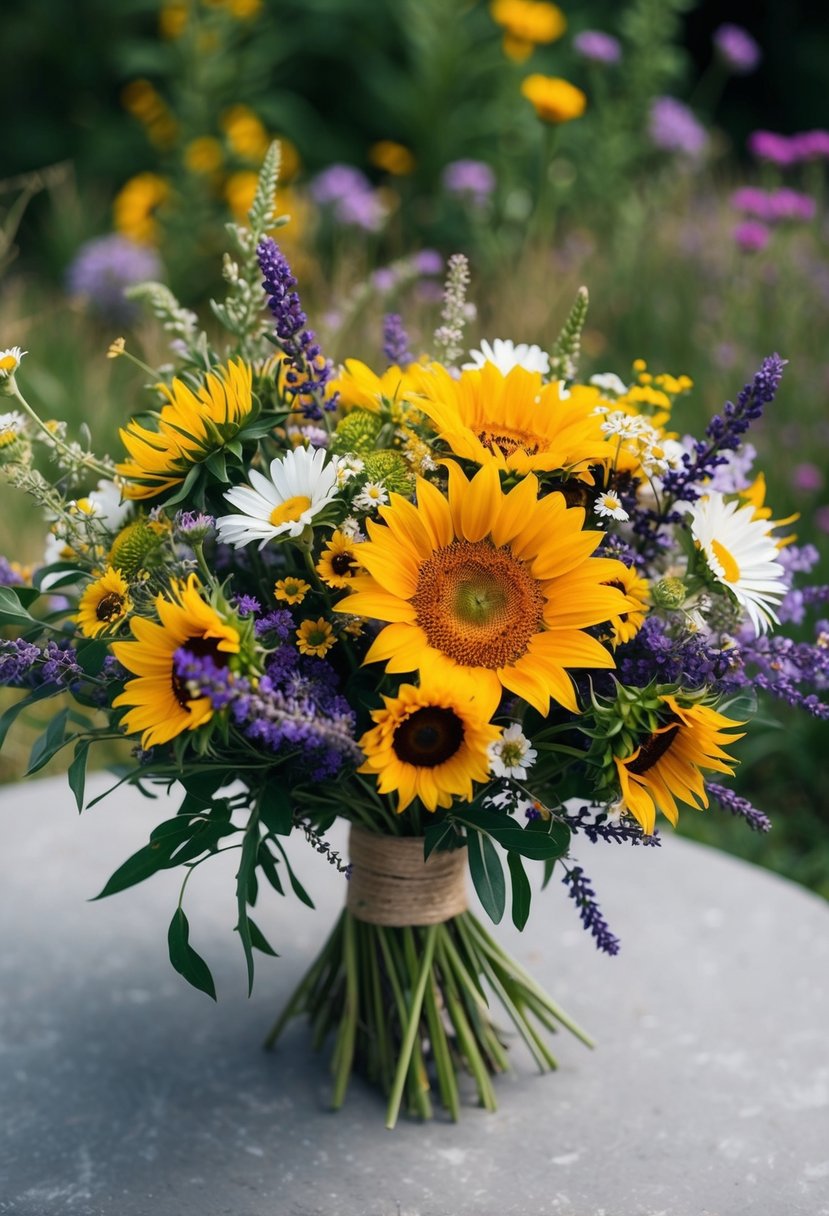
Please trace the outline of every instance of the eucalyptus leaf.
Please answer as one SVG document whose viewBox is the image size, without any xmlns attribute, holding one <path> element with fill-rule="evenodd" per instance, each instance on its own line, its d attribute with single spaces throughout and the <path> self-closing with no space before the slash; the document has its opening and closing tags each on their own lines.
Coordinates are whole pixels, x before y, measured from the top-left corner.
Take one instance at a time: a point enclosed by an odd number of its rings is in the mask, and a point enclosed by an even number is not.
<svg viewBox="0 0 829 1216">
<path fill-rule="evenodd" d="M 170 961 L 175 970 L 194 987 L 208 995 L 215 1001 L 216 997 L 215 985 L 209 968 L 205 962 L 189 944 L 189 923 L 183 910 L 179 907 L 174 914 L 168 930 L 168 944 Z"/>
<path fill-rule="evenodd" d="M 35 588 L 20 588 L 16 590 L 6 586 L 0 586 L 0 625 L 17 624 L 23 623 L 27 624 L 36 623 L 35 619 L 27 610 L 22 601 L 27 598 L 30 603 L 40 594 Z M 35 594 L 26 595 L 27 592 Z"/>
<path fill-rule="evenodd" d="M 512 896 L 511 903 L 511 912 L 513 923 L 520 932 L 525 927 L 529 914 L 531 902 L 531 887 L 519 855 L 510 851 L 507 855 L 508 866 L 510 871 Z"/>
<path fill-rule="evenodd" d="M 488 836 L 478 831 L 470 831 L 468 835 L 468 852 L 470 873 L 477 893 L 482 905 L 492 921 L 497 924 L 502 919 L 506 901 L 506 885 L 503 870 L 498 853 Z"/>
</svg>

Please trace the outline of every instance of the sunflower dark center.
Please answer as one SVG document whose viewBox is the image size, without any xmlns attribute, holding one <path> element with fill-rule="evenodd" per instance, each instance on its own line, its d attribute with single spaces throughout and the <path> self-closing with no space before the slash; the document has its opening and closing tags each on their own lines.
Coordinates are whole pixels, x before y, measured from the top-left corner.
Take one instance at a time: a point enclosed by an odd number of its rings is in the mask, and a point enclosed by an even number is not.
<svg viewBox="0 0 829 1216">
<path fill-rule="evenodd" d="M 626 595 L 626 589 L 623 583 L 619 580 L 607 580 L 603 585 L 614 588 Z M 622 622 L 626 622 L 628 618 L 629 613 L 620 613 L 618 619 Z"/>
<path fill-rule="evenodd" d="M 417 710 L 395 729 L 392 747 L 399 760 L 417 767 L 433 768 L 448 761 L 461 747 L 464 736 L 463 722 L 451 708 L 429 706 Z"/>
<path fill-rule="evenodd" d="M 200 637 L 192 637 L 182 644 L 180 650 L 195 658 L 209 657 L 217 667 L 222 668 L 227 667 L 229 660 L 228 653 L 219 649 L 219 640 L 214 638 Z M 190 702 L 194 699 L 188 688 L 188 682 L 180 676 L 173 670 L 171 678 L 173 694 L 181 708 L 189 711 Z"/>
<path fill-rule="evenodd" d="M 478 433 L 478 439 L 486 449 L 494 454 L 497 449 L 506 459 L 517 451 L 522 451 L 529 455 L 534 455 L 538 453 L 540 446 L 539 437 L 521 432 L 504 433 L 503 431 L 484 429 Z"/>
<path fill-rule="evenodd" d="M 116 592 L 107 592 L 98 603 L 95 610 L 97 619 L 102 622 L 109 622 L 121 614 L 123 607 L 124 600 L 122 596 Z"/>
<path fill-rule="evenodd" d="M 331 567 L 334 573 L 341 577 L 351 574 L 356 568 L 356 564 L 352 556 L 347 552 L 341 552 L 334 555 L 331 560 Z"/>
<path fill-rule="evenodd" d="M 652 734 L 641 746 L 639 754 L 634 762 L 627 764 L 628 771 L 636 775 L 642 775 L 652 768 L 668 751 L 680 729 L 680 722 L 674 722 L 666 729 L 658 733 Z"/>
</svg>

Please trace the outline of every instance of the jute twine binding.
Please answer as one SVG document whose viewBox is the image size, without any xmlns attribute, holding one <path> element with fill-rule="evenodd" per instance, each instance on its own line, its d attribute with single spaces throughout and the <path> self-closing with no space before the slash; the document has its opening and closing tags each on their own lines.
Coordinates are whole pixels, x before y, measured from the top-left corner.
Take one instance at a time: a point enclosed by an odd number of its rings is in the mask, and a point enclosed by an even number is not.
<svg viewBox="0 0 829 1216">
<path fill-rule="evenodd" d="M 422 838 L 406 838 L 373 834 L 353 825 L 350 830 L 349 849 L 352 870 L 348 885 L 346 906 L 357 919 L 368 923 L 389 926 L 419 926 L 443 923 L 466 910 L 466 855 L 464 850 L 432 853 L 424 863 Z"/>
</svg>

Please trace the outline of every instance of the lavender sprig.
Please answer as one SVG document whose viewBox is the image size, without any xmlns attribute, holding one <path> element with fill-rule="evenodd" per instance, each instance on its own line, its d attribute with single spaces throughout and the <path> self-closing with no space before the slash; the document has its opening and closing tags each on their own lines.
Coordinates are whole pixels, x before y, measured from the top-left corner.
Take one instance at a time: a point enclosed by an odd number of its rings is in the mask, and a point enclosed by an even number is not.
<svg viewBox="0 0 829 1216">
<path fill-rule="evenodd" d="M 586 805 L 573 812 L 560 812 L 558 816 L 569 826 L 574 835 L 582 831 L 592 844 L 600 841 L 659 847 L 662 841 L 657 830 L 650 835 L 646 835 L 639 824 L 627 819 L 617 822 L 606 821 L 602 815 L 601 821 L 589 821 L 594 809 Z"/>
<path fill-rule="evenodd" d="M 266 237 L 258 245 L 257 254 L 270 310 L 275 320 L 276 336 L 289 364 L 286 380 L 287 391 L 293 396 L 300 398 L 300 409 L 307 419 L 317 420 L 323 416 L 318 402 L 323 400 L 326 387 L 332 375 L 332 368 L 324 359 L 313 332 L 307 325 L 307 318 L 296 290 L 297 282 L 284 255 L 272 238 Z M 333 398 L 324 402 L 326 408 L 333 408 Z"/>
<path fill-rule="evenodd" d="M 306 820 L 299 820 L 298 825 L 302 830 L 309 844 L 333 866 L 348 879 L 350 879 L 352 870 L 352 864 L 343 862 L 340 854 L 329 845 L 315 828 Z"/>
<path fill-rule="evenodd" d="M 575 866 L 566 872 L 562 880 L 567 887 L 569 896 L 575 902 L 583 925 L 595 939 L 597 948 L 610 955 L 616 955 L 620 948 L 620 940 L 611 933 L 607 923 L 602 914 L 590 881 L 580 866 Z"/>
<path fill-rule="evenodd" d="M 764 833 L 772 829 L 772 822 L 765 814 L 757 809 L 746 799 L 740 796 L 734 791 L 715 783 L 706 785 L 707 792 L 714 801 L 723 809 L 728 811 L 732 814 L 743 819 L 751 830 Z"/>
<path fill-rule="evenodd" d="M 53 685 L 56 689 L 70 687 L 77 681 L 83 679 L 84 673 L 77 661 L 77 651 L 68 645 L 51 640 L 42 648 L 21 638 L 15 639 L 0 639 L 0 686 L 23 687 L 34 689 Z"/>
<path fill-rule="evenodd" d="M 401 318 L 399 314 L 390 313 L 385 315 L 383 319 L 383 352 L 388 364 L 403 367 L 415 362 L 415 358 L 409 349 L 409 340 Z"/>
</svg>

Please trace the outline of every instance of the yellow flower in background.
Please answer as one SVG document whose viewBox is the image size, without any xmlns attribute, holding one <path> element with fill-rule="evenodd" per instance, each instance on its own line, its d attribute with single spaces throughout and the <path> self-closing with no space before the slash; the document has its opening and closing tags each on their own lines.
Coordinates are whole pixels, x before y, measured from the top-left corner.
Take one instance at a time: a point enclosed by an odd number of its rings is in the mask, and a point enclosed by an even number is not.
<svg viewBox="0 0 829 1216">
<path fill-rule="evenodd" d="M 372 711 L 372 718 L 376 725 L 361 737 L 360 746 L 367 759 L 358 771 L 376 776 L 380 793 L 398 793 L 398 813 L 402 813 L 416 797 L 432 812 L 439 807 L 450 807 L 455 796 L 470 801 L 473 796 L 473 781 L 485 782 L 489 775 L 489 746 L 499 738 L 502 731 L 489 720 L 498 702 L 483 702 L 472 683 L 454 678 L 450 681 L 420 685 L 401 684 L 395 697 L 383 697 L 384 708 Z"/>
<path fill-rule="evenodd" d="M 322 617 L 315 621 L 308 619 L 302 622 L 300 626 L 296 631 L 297 647 L 301 654 L 323 658 L 334 645 L 336 641 L 331 624 Z"/>
<path fill-rule="evenodd" d="M 701 769 L 707 769 L 730 775 L 734 773 L 735 762 L 722 747 L 737 741 L 744 735 L 727 733 L 744 723 L 732 720 L 704 705 L 681 706 L 673 695 L 661 697 L 669 721 L 658 728 L 627 757 L 614 759 L 624 802 L 647 834 L 653 834 L 657 808 L 675 825 L 678 819 L 677 801 L 699 809 L 709 806 Z"/>
<path fill-rule="evenodd" d="M 142 122 L 149 122 L 166 112 L 166 106 L 159 94 L 148 80 L 141 78 L 129 82 L 121 91 L 121 100 L 124 107 L 129 113 Z"/>
<path fill-rule="evenodd" d="M 415 157 L 406 146 L 398 142 L 390 140 L 383 140 L 375 142 L 369 149 L 368 157 L 371 164 L 394 176 L 407 176 L 414 172 L 416 165 Z"/>
<path fill-rule="evenodd" d="M 309 582 L 297 577 L 288 577 L 275 582 L 274 593 L 276 599 L 292 605 L 301 604 L 311 589 Z"/>
<path fill-rule="evenodd" d="M 169 196 L 169 186 L 164 179 L 154 173 L 144 172 L 130 179 L 122 188 L 114 200 L 113 209 L 114 226 L 119 233 L 139 243 L 156 244 L 158 239 L 158 225 L 153 215 Z"/>
<path fill-rule="evenodd" d="M 240 648 L 239 633 L 202 598 L 196 575 L 190 575 L 187 582 L 174 582 L 167 598 L 159 594 L 154 603 L 160 624 L 141 617 L 132 617 L 131 628 L 134 640 L 110 644 L 113 654 L 126 669 L 139 678 L 128 681 L 123 692 L 113 702 L 114 707 L 128 707 L 121 726 L 128 733 L 141 732 L 141 744 L 145 749 L 165 743 L 187 730 L 193 730 L 207 723 L 214 714 L 210 700 L 201 696 L 192 696 L 185 682 L 176 672 L 175 655 L 179 649 L 188 650 L 195 658 L 209 656 L 218 667 L 225 667 Z"/>
<path fill-rule="evenodd" d="M 236 436 L 253 410 L 250 366 L 239 359 L 208 373 L 202 386 L 196 392 L 181 380 L 175 379 L 170 387 L 158 385 L 167 402 L 159 412 L 157 429 L 149 429 L 133 418 L 119 433 L 129 455 L 128 459 L 117 466 L 118 473 L 125 481 L 123 496 L 130 499 L 146 499 L 155 497 L 181 483 L 193 465 L 202 461 Z"/>
<path fill-rule="evenodd" d="M 523 474 L 527 472 L 561 470 L 590 479 L 588 466 L 606 462 L 611 454 L 601 427 L 602 417 L 593 412 L 601 399 L 597 388 L 574 385 L 563 398 L 557 381 L 544 385 L 541 374 L 516 365 L 506 376 L 491 362 L 485 362 L 480 369 L 466 370 L 456 379 L 437 364 L 413 373 L 420 395 L 416 405 L 430 420 L 439 438 L 458 456 L 483 464 L 494 463 L 502 470 Z"/>
<path fill-rule="evenodd" d="M 328 586 L 335 589 L 342 589 L 350 586 L 355 576 L 361 572 L 358 555 L 359 545 L 338 529 L 332 535 L 321 555 L 316 568 L 323 582 Z"/>
<path fill-rule="evenodd" d="M 388 368 L 379 376 L 365 364 L 355 359 L 347 359 L 335 380 L 330 383 L 330 394 L 339 393 L 339 405 L 345 409 L 360 408 L 376 414 L 385 405 L 402 407 L 401 418 L 406 406 L 415 401 L 419 392 L 417 380 L 410 374 L 411 368 L 405 370 L 395 365 Z"/>
<path fill-rule="evenodd" d="M 490 12 L 494 21 L 504 29 L 503 49 L 507 56 L 517 62 L 523 62 L 532 52 L 536 45 L 547 44 L 559 39 L 565 31 L 567 23 L 563 12 L 557 5 L 539 0 L 494 0 L 490 5 Z"/>
<path fill-rule="evenodd" d="M 188 6 L 184 3 L 165 3 L 159 13 L 159 32 L 161 37 L 168 40 L 172 40 L 180 37 L 186 27 L 188 19 Z"/>
<path fill-rule="evenodd" d="M 799 512 L 778 520 L 772 520 L 772 508 L 765 504 L 767 486 L 764 472 L 760 472 L 749 486 L 737 493 L 743 503 L 750 504 L 753 508 L 753 519 L 768 521 L 768 529 L 770 533 L 778 528 L 786 526 L 796 521 L 801 517 Z M 786 546 L 795 542 L 797 538 L 796 533 L 785 537 L 774 539 L 778 549 Z"/>
<path fill-rule="evenodd" d="M 522 93 L 532 104 L 538 116 L 543 122 L 556 125 L 565 123 L 581 116 L 585 111 L 587 100 L 586 96 L 581 90 L 564 79 L 546 76 L 541 74 L 532 74 L 524 79 L 521 88 Z"/>
<path fill-rule="evenodd" d="M 614 647 L 629 641 L 639 632 L 647 614 L 650 597 L 650 589 L 648 581 L 633 568 L 620 563 L 621 568 L 618 572 L 617 577 L 610 581 L 609 585 L 615 587 L 624 594 L 631 606 L 622 613 L 608 620 L 611 630 L 610 643 Z"/>
<path fill-rule="evenodd" d="M 225 135 L 232 151 L 240 158 L 260 163 L 268 149 L 270 140 L 266 129 L 256 114 L 248 106 L 237 104 L 223 112 L 218 122 Z"/>
<path fill-rule="evenodd" d="M 421 679 L 448 682 L 457 676 L 473 678 L 480 697 L 489 702 L 508 688 L 546 716 L 552 699 L 573 712 L 579 711 L 568 669 L 615 667 L 609 650 L 583 630 L 619 615 L 634 606 L 610 583 L 622 574 L 621 562 L 592 556 L 603 533 L 583 530 L 584 510 L 567 508 L 562 495 L 554 493 L 538 499 L 539 481 L 530 473 L 505 495 L 495 463 L 485 464 L 469 482 L 457 464 L 448 460 L 448 498 L 427 480 L 417 479 L 417 506 L 393 492 L 380 513 L 386 526 L 367 520 L 369 540 L 360 544 L 360 563 L 369 573 L 353 579 L 354 592 L 336 604 L 334 610 L 388 622 L 367 653 L 365 662 L 384 661 L 390 673 L 421 671 Z"/>
<path fill-rule="evenodd" d="M 132 607 L 129 595 L 129 585 L 120 570 L 109 566 L 101 577 L 92 582 L 86 589 L 80 599 L 75 619 L 84 637 L 96 637 L 124 620 Z"/>
<path fill-rule="evenodd" d="M 262 0 L 204 0 L 205 4 L 213 8 L 223 10 L 236 20 L 243 21 L 252 19 L 259 13 L 262 7 Z"/>
<path fill-rule="evenodd" d="M 201 136 L 190 142 L 184 150 L 184 162 L 187 169 L 196 174 L 212 174 L 221 166 L 223 159 L 223 151 L 222 146 L 218 140 L 211 136 Z"/>
</svg>

